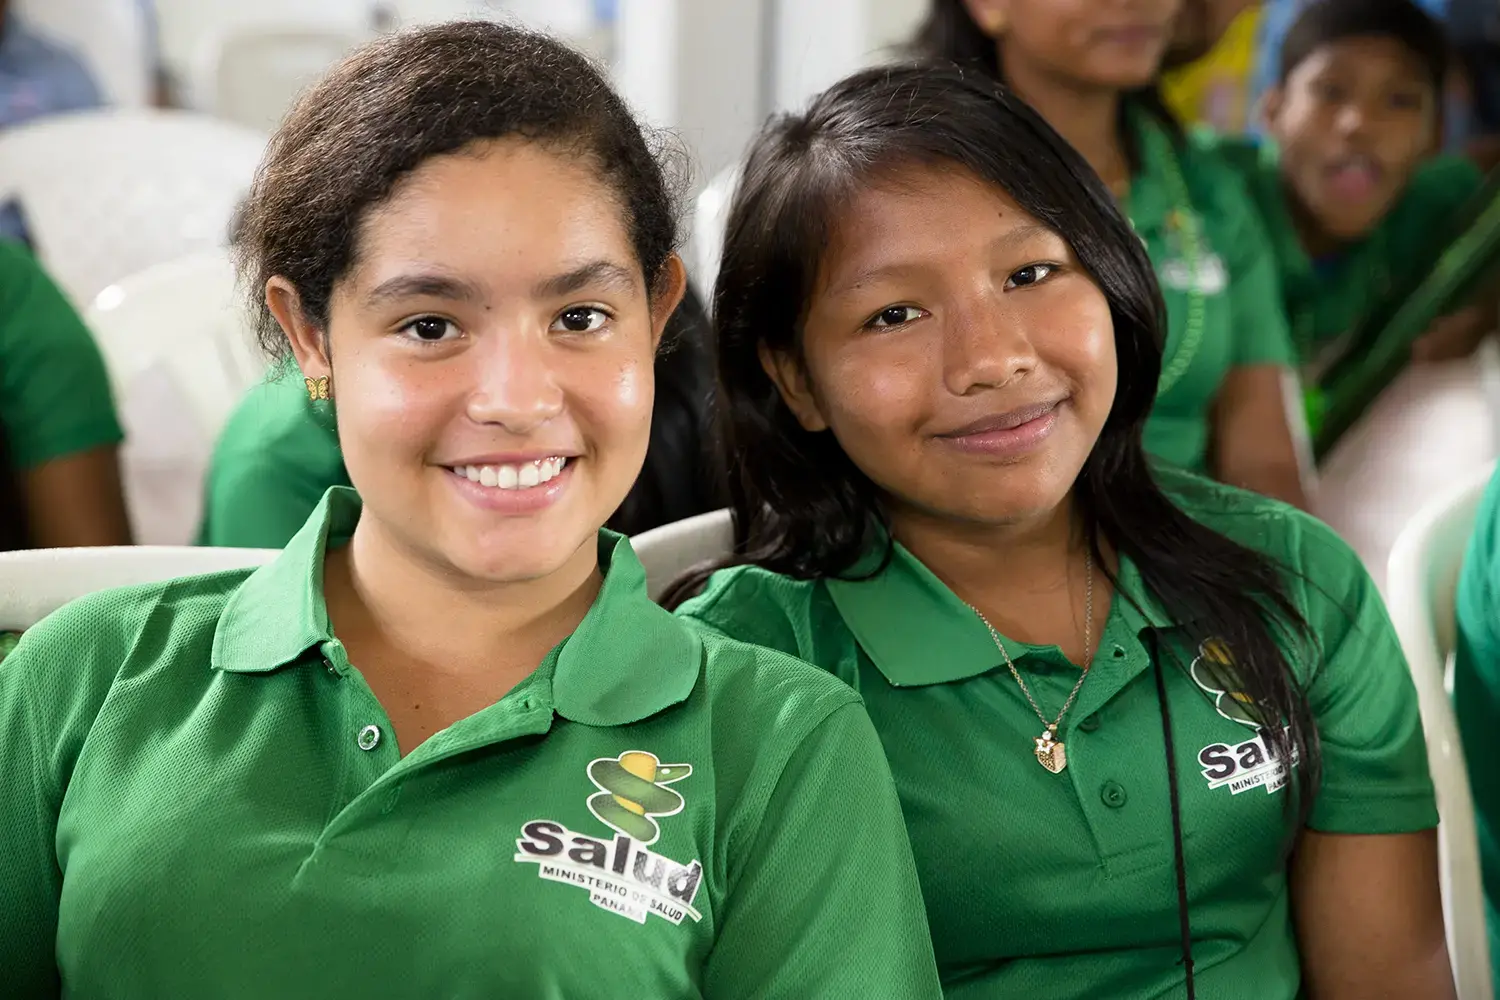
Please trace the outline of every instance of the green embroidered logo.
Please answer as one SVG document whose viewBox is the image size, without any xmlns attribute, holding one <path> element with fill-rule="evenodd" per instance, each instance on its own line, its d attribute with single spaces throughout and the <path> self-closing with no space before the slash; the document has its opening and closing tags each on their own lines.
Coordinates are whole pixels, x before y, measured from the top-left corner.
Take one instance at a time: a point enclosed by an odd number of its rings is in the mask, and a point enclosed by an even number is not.
<svg viewBox="0 0 1500 1000">
<path fill-rule="evenodd" d="M 665 786 L 687 777 L 693 772 L 690 764 L 663 765 L 652 753 L 641 751 L 629 751 L 616 758 L 600 758 L 590 762 L 588 776 L 601 791 L 587 799 L 587 807 L 602 823 L 648 847 L 657 840 L 660 830 L 653 817 L 674 815 L 684 807 L 684 799 L 679 793 Z"/>
</svg>

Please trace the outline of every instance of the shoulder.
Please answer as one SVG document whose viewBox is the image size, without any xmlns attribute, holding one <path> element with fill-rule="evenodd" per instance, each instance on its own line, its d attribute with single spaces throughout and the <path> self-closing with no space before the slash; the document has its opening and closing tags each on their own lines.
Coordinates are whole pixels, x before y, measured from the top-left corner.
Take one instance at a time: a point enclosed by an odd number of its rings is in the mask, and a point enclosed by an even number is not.
<svg viewBox="0 0 1500 1000">
<path fill-rule="evenodd" d="M 1434 224 L 1452 221 L 1441 217 L 1451 215 L 1477 192 L 1483 184 L 1483 175 L 1477 166 L 1465 158 L 1452 155 L 1439 155 L 1427 161 L 1416 171 L 1392 213 L 1388 218 L 1399 226 L 1425 230 Z"/>
<path fill-rule="evenodd" d="M 1158 483 L 1176 505 L 1197 522 L 1268 558 L 1296 579 L 1310 582 L 1314 588 L 1329 593 L 1345 593 L 1369 581 L 1359 556 L 1332 529 L 1312 515 L 1284 503 L 1191 474 L 1162 466 L 1154 470 Z"/>
<path fill-rule="evenodd" d="M 39 713 L 63 716 L 76 724 L 82 716 L 91 719 L 111 687 L 123 679 L 138 679 L 170 669 L 185 657 L 197 660 L 200 651 L 203 671 L 208 670 L 208 652 L 224 605 L 252 570 L 245 569 L 99 591 L 68 602 L 24 632 L 14 651 L 0 663 L 0 671 L 17 678 L 33 692 Z"/>
<path fill-rule="evenodd" d="M 681 606 L 677 612 L 682 617 L 739 640 L 794 655 L 805 655 L 807 634 L 813 626 L 816 596 L 822 589 L 816 581 L 799 580 L 754 566 L 737 566 L 714 573 L 702 593 Z"/>
<path fill-rule="evenodd" d="M 1477 506 L 1472 533 L 1468 543 L 1457 592 L 1457 613 L 1461 629 L 1483 629 L 1488 635 L 1500 631 L 1500 626 L 1490 624 L 1500 612 L 1495 600 L 1500 593 L 1500 466 L 1497 466 Z"/>
<path fill-rule="evenodd" d="M 861 703 L 857 692 L 834 676 L 787 652 L 737 638 L 710 629 L 693 628 L 703 641 L 705 689 L 716 716 L 729 712 L 736 719 L 735 728 L 746 730 L 757 741 L 768 733 L 779 732 L 783 741 L 797 744 L 842 706 Z"/>
<path fill-rule="evenodd" d="M 215 451 L 215 473 L 219 472 L 221 463 L 233 460 L 251 464 L 285 466 L 289 463 L 298 466 L 343 465 L 332 420 L 317 413 L 309 403 L 302 378 L 295 368 L 288 368 L 253 386 L 237 405 L 225 425 Z"/>
</svg>

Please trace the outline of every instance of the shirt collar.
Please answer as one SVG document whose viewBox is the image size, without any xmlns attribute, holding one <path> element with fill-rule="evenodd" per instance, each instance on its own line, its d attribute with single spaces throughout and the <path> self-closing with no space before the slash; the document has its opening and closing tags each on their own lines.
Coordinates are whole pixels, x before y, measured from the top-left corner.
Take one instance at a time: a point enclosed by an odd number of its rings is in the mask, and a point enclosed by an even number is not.
<svg viewBox="0 0 1500 1000">
<path fill-rule="evenodd" d="M 884 570 L 863 579 L 828 579 L 825 584 L 834 603 L 862 649 L 891 684 L 898 687 L 933 685 L 968 679 L 995 669 L 1001 663 L 993 637 L 975 613 L 900 543 L 892 542 L 892 557 Z M 1117 594 L 1111 612 L 1131 633 L 1175 627 L 1177 623 L 1144 584 L 1134 563 L 1122 555 L 1117 576 Z M 1042 649 L 1001 637 L 1007 656 L 1016 661 Z M 879 547 L 854 568 L 854 575 L 866 575 L 878 566 Z"/>
<path fill-rule="evenodd" d="M 1132 177 L 1127 202 L 1127 214 L 1135 230 L 1142 235 L 1156 232 L 1168 224 L 1168 216 L 1176 207 L 1174 203 L 1175 194 L 1167 182 L 1172 160 L 1178 157 L 1171 136 L 1145 112 L 1130 106 L 1126 111 L 1126 122 L 1135 139 L 1140 164 Z"/>
<path fill-rule="evenodd" d="M 625 537 L 603 529 L 598 535 L 599 561 L 604 580 L 600 593 L 575 631 L 547 656 L 539 670 L 550 674 L 554 710 L 571 721 L 594 726 L 617 726 L 639 721 L 687 699 L 697 682 L 703 657 L 701 641 L 690 627 L 653 603 L 647 594 L 644 570 Z M 351 537 L 362 507 L 353 488 L 332 487 L 305 524 L 276 559 L 253 572 L 227 602 L 216 630 L 211 657 L 212 668 L 233 673 L 265 674 L 295 663 L 312 649 L 334 640 L 323 595 L 324 555 Z"/>
</svg>

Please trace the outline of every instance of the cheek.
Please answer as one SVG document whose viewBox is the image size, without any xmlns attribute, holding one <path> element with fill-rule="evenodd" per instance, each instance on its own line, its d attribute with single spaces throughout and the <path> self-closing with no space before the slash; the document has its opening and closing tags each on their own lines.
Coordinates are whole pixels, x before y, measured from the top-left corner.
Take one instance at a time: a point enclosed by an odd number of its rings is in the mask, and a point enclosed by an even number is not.
<svg viewBox="0 0 1500 1000">
<path fill-rule="evenodd" d="M 396 358 L 335 352 L 334 395 L 340 431 L 347 452 L 377 449 L 404 453 L 424 450 L 434 441 L 442 426 L 461 412 L 468 382 L 459 365 L 401 357 Z"/>
<path fill-rule="evenodd" d="M 813 361 L 813 380 L 818 389 L 819 406 L 835 435 L 852 455 L 873 447 L 880 455 L 900 450 L 923 420 L 932 389 L 941 384 L 941 374 L 933 365 L 939 353 L 934 345 L 926 345 L 916 337 L 903 342 L 895 340 L 876 347 L 873 342 L 845 348 L 821 365 Z"/>
</svg>

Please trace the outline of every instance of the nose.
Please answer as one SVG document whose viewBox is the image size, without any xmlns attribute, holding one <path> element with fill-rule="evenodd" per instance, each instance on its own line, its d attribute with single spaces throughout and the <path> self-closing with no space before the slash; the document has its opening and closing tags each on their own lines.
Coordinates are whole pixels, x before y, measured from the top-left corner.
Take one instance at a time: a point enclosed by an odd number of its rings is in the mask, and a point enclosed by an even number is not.
<svg viewBox="0 0 1500 1000">
<path fill-rule="evenodd" d="M 1360 103 L 1351 101 L 1341 107 L 1335 119 L 1335 128 L 1338 134 L 1345 136 L 1353 135 L 1363 131 L 1368 119 L 1367 111 Z"/>
<path fill-rule="evenodd" d="M 497 425 L 514 435 L 525 436 L 559 415 L 564 407 L 564 394 L 557 377 L 555 350 L 544 332 L 535 332 L 513 328 L 494 331 L 484 339 L 477 353 L 478 374 L 467 407 L 467 414 L 475 423 Z"/>
<path fill-rule="evenodd" d="M 996 290 L 979 297 L 970 305 L 952 312 L 944 340 L 944 382 L 949 391 L 959 396 L 1006 385 L 1036 369 L 1040 363 L 1024 318 L 1003 304 L 1003 292 Z"/>
</svg>

